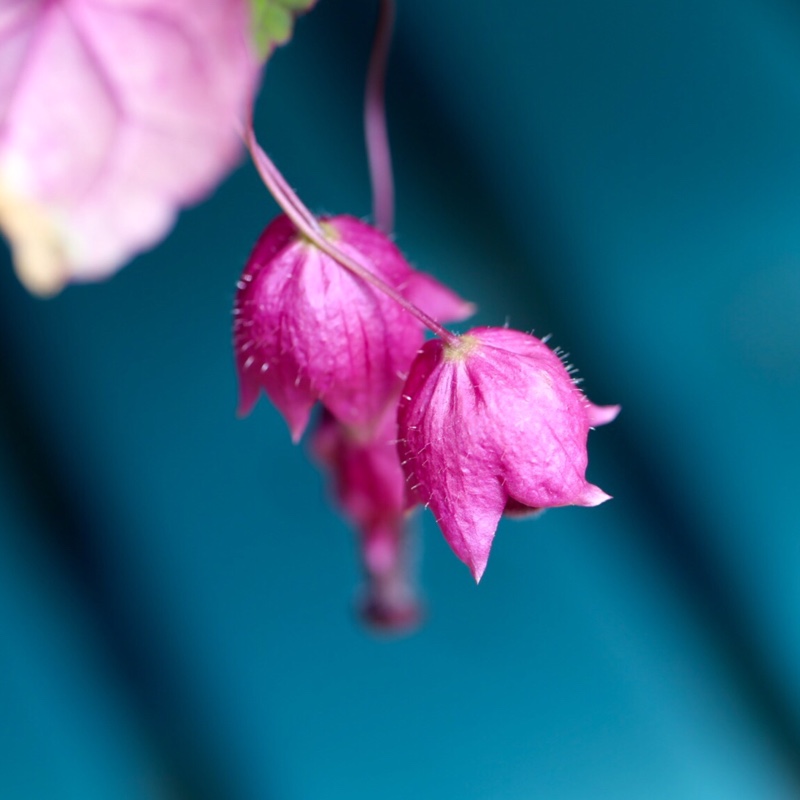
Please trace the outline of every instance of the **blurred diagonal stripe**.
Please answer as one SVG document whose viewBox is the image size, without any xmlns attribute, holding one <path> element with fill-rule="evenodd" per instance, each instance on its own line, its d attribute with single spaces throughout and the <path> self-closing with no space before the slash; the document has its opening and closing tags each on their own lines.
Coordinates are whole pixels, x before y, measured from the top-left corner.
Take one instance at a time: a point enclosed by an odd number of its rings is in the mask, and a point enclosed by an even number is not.
<svg viewBox="0 0 800 800">
<path fill-rule="evenodd" d="M 7 502 L 0 503 L 0 539 L 6 560 L 15 556 L 17 550 L 30 551 L 15 578 L 20 591 L 37 595 L 50 637 L 42 646 L 52 651 L 47 668 L 57 674 L 73 668 L 83 672 L 77 680 L 91 687 L 82 707 L 61 703 L 57 688 L 52 706 L 46 710 L 49 725 L 64 735 L 82 737 L 82 741 L 49 741 L 56 752 L 36 756 L 51 760 L 60 748 L 70 752 L 76 744 L 89 761 L 70 763 L 82 792 L 99 792 L 98 797 L 148 797 L 207 800 L 236 797 L 220 761 L 193 734 L 173 700 L 179 695 L 170 684 L 171 679 L 148 654 L 151 645 L 134 634 L 139 623 L 130 618 L 130 598 L 125 599 L 103 552 L 103 532 L 124 523 L 104 517 L 102 470 L 97 472 L 91 486 L 85 482 L 86 473 L 65 462 L 56 431 L 51 431 L 23 367 L 26 351 L 17 328 L 8 324 L 15 316 L 7 307 L 0 311 L 0 457 L 9 467 L 0 473 Z M 98 767 L 111 751 L 122 764 L 132 757 L 130 737 L 143 732 L 151 762 L 134 786 L 123 769 L 106 777 L 112 788 L 90 782 Z M 27 668 L 19 659 L 1 666 L 6 674 L 5 692 L 41 693 L 38 656 L 31 656 Z M 22 780 L 21 794 L 3 795 L 14 798 L 30 797 L 25 761 L 6 764 L 0 786 Z M 13 624 L 22 624 L 17 616 L 26 605 L 12 585 L 4 586 L 8 596 L 0 602 Z M 117 716 L 120 729 L 115 738 L 101 735 L 97 725 L 85 724 L 84 715 Z M 4 257 L 0 308 L 21 291 L 13 283 L 10 264 Z M 69 797 L 69 776 L 55 774 L 51 778 L 56 796 Z M 46 588 L 48 576 L 54 576 L 64 600 Z M 102 673 L 110 664 L 112 684 L 120 683 L 121 692 L 108 691 L 109 676 Z M 4 647 L 14 649 L 21 644 L 6 630 Z M 4 725 L 19 718 L 19 713 L 4 717 Z M 68 677 L 59 691 L 71 691 Z M 91 652 L 97 648 L 100 654 L 92 660 Z M 77 656 L 79 667 L 68 664 Z M 72 454 L 80 460 L 87 454 Z"/>
</svg>

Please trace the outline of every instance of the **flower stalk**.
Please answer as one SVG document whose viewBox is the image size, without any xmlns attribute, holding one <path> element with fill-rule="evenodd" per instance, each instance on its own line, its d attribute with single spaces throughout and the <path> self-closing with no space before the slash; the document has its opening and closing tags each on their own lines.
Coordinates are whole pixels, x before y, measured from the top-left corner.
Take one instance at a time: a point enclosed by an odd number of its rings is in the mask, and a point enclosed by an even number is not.
<svg viewBox="0 0 800 800">
<path fill-rule="evenodd" d="M 239 413 L 248 414 L 263 390 L 283 415 L 296 443 L 304 435 L 314 405 L 323 406 L 312 438 L 312 452 L 329 477 L 335 500 L 358 532 L 366 585 L 359 611 L 369 626 L 398 634 L 419 624 L 420 608 L 406 555 L 408 513 L 417 506 L 431 507 L 447 543 L 480 581 L 502 516 L 536 515 L 543 509 L 568 505 L 597 506 L 610 496 L 586 480 L 588 431 L 614 420 L 620 407 L 593 405 L 577 387 L 569 369 L 545 341 L 509 328 L 474 328 L 459 337 L 439 323 L 466 319 L 475 308 L 431 276 L 414 270 L 389 237 L 394 224 L 394 189 L 385 110 L 385 79 L 395 0 L 381 0 L 365 88 L 364 129 L 372 189 L 374 225 L 347 215 L 314 217 L 256 141 L 251 120 L 241 135 L 266 186 L 283 212 L 265 228 L 252 252 L 237 287 L 234 311 L 234 346 L 240 393 Z M 424 327 L 439 338 L 424 342 Z"/>
<path fill-rule="evenodd" d="M 374 225 L 389 235 L 394 225 L 394 187 L 391 154 L 388 136 L 385 103 L 385 80 L 392 32 L 395 16 L 395 0 L 381 0 L 367 75 L 364 108 L 364 122 L 365 138 L 372 188 Z"/>
</svg>

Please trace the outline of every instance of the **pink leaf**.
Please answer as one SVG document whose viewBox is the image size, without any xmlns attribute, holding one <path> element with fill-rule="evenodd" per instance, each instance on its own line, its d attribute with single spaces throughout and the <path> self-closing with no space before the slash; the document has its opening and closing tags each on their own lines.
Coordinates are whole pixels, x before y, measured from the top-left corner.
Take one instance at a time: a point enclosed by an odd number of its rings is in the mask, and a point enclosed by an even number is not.
<svg viewBox="0 0 800 800">
<path fill-rule="evenodd" d="M 157 243 L 170 229 L 180 208 L 206 196 L 239 158 L 240 145 L 236 129 L 252 99 L 258 76 L 258 64 L 250 42 L 247 0 L 0 0 L 0 225 L 10 242 L 18 275 L 30 290 L 46 295 L 59 290 L 66 282 L 95 280 L 112 274 L 136 253 Z"/>
</svg>

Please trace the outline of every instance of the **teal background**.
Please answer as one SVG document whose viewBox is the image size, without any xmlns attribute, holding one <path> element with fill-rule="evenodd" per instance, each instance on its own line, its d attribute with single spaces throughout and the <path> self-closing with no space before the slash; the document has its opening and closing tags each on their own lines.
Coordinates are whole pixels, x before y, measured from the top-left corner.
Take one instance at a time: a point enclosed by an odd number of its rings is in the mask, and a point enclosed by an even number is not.
<svg viewBox="0 0 800 800">
<path fill-rule="evenodd" d="M 428 622 L 414 637 L 387 641 L 364 632 L 352 610 L 360 580 L 352 535 L 328 502 L 321 477 L 265 400 L 246 420 L 236 420 L 230 314 L 235 284 L 254 240 L 277 209 L 247 163 L 204 204 L 184 213 L 171 237 L 105 284 L 70 288 L 53 301 L 32 300 L 17 284 L 4 250 L 0 291 L 0 798 L 215 798 L 364 799 L 787 798 L 800 794 L 800 527 L 797 523 L 800 363 L 800 10 L 784 0 L 486 2 L 402 0 L 389 81 L 389 114 L 398 183 L 397 242 L 412 260 L 481 305 L 476 322 L 533 329 L 569 351 L 594 402 L 623 404 L 620 420 L 591 434 L 589 478 L 615 497 L 599 509 L 557 509 L 532 522 L 502 522 L 485 578 L 477 589 L 425 515 L 419 543 Z M 375 4 L 322 0 L 268 67 L 257 116 L 258 138 L 315 211 L 368 216 L 371 203 L 361 135 L 361 93 Z"/>
</svg>

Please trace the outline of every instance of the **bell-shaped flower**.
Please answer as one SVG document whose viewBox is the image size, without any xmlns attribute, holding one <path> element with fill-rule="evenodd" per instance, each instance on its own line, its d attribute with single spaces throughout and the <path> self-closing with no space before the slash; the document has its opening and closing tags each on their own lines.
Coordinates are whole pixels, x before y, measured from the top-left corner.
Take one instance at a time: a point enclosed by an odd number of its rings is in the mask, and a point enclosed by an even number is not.
<svg viewBox="0 0 800 800">
<path fill-rule="evenodd" d="M 300 234 L 286 216 L 280 216 L 264 230 L 239 281 L 235 304 L 234 342 L 240 386 L 240 415 L 250 412 L 262 387 L 286 419 L 294 441 L 300 440 L 313 405 L 319 399 L 340 422 L 363 431 L 373 427 L 389 405 L 395 402 L 410 365 L 424 338 L 423 325 L 394 301 L 361 278 L 355 276 Z M 336 216 L 320 222 L 327 238 L 344 254 L 441 321 L 463 319 L 472 312 L 472 306 L 429 276 L 413 270 L 387 236 L 369 225 L 349 216 Z"/>
<path fill-rule="evenodd" d="M 396 416 L 392 407 L 367 440 L 363 439 L 357 431 L 339 422 L 327 411 L 323 414 L 312 438 L 312 447 L 315 455 L 330 475 L 336 500 L 359 533 L 363 567 L 366 579 L 366 590 L 361 603 L 361 614 L 372 627 L 395 631 L 406 630 L 416 626 L 421 616 L 413 582 L 409 577 L 408 548 L 406 525 L 406 485 L 396 446 L 397 432 Z"/>
<path fill-rule="evenodd" d="M 587 438 L 590 427 L 612 421 L 620 407 L 592 405 L 579 390 L 559 357 L 541 340 L 518 331 L 494 328 L 477 328 L 447 344 L 439 339 L 426 342 L 413 364 L 404 388 L 398 416 L 399 453 L 413 499 L 430 507 L 452 549 L 479 580 L 484 571 L 500 516 L 566 505 L 595 506 L 610 497 L 584 478 L 587 465 Z"/>
</svg>

